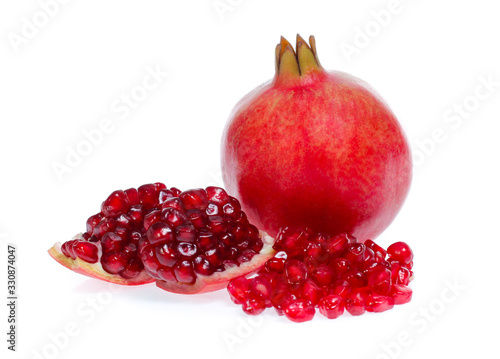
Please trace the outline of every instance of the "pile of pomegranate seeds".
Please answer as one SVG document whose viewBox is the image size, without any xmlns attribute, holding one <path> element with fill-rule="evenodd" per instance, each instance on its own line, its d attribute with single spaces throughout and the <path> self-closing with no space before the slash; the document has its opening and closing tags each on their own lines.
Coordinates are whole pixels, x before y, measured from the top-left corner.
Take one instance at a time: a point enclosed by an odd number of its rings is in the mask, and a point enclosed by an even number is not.
<svg viewBox="0 0 500 359">
<path fill-rule="evenodd" d="M 167 189 L 163 183 L 141 185 L 138 189 L 116 190 L 102 203 L 100 212 L 90 217 L 87 221 L 87 230 L 80 239 L 76 239 L 66 242 L 61 246 L 61 250 L 64 255 L 73 259 L 79 258 L 88 263 L 95 263 L 99 261 L 106 272 L 127 279 L 135 278 L 142 272 L 144 268 L 139 256 L 138 247 L 139 241 L 145 233 L 143 224 L 149 221 L 161 204 L 170 198 L 177 196 L 182 192 L 176 188 Z"/>
<path fill-rule="evenodd" d="M 412 290 L 407 286 L 412 278 L 413 252 L 407 244 L 402 242 L 394 243 L 385 250 L 371 240 L 360 243 L 353 237 L 343 234 L 332 237 L 322 234 L 315 234 L 308 229 L 293 229 L 286 227 L 280 230 L 273 248 L 278 251 L 253 278 L 240 277 L 232 280 L 227 287 L 232 300 L 242 306 L 244 312 L 251 315 L 261 314 L 266 308 L 274 307 L 278 313 L 295 322 L 304 322 L 312 319 L 318 307 L 320 313 L 330 319 L 338 318 L 345 310 L 352 315 L 360 315 L 367 312 L 381 312 L 391 309 L 396 304 L 404 304 L 411 300 Z"/>
<path fill-rule="evenodd" d="M 193 284 L 198 276 L 209 276 L 215 273 L 239 266 L 243 263 L 248 262 L 264 247 L 258 229 L 249 223 L 237 199 L 228 195 L 223 189 L 216 187 L 207 187 L 207 189 L 194 189 L 182 192 L 178 197 L 170 198 L 163 202 L 158 209 L 152 211 L 144 221 L 144 229 L 147 235 L 139 241 L 139 249 L 145 269 L 150 276 L 168 282 L 175 282 L 189 284 Z"/>
</svg>

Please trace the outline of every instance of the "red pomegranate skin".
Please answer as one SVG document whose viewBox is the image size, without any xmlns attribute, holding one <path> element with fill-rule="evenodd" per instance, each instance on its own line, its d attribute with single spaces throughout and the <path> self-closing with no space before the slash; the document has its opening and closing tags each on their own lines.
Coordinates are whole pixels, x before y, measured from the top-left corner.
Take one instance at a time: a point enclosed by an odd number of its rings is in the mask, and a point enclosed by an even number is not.
<svg viewBox="0 0 500 359">
<path fill-rule="evenodd" d="M 412 174 L 412 164 L 410 150 L 402 128 L 387 104 L 364 82 L 346 73 L 325 71 L 320 66 L 317 71 L 284 80 L 278 75 L 271 81 L 262 85 L 243 98 L 234 108 L 225 128 L 221 145 L 223 178 L 227 191 L 239 199 L 251 222 L 274 237 L 281 226 L 306 226 L 315 231 L 329 234 L 350 233 L 359 239 L 376 238 L 393 220 L 401 208 L 409 190 Z"/>
</svg>

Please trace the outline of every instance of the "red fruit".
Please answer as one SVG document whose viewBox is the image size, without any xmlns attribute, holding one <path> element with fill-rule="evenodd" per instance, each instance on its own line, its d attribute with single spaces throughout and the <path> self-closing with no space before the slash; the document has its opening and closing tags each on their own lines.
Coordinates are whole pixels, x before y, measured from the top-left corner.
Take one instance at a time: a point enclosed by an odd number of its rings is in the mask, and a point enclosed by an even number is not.
<svg viewBox="0 0 500 359">
<path fill-rule="evenodd" d="M 344 301 L 342 297 L 338 295 L 329 295 L 324 297 L 320 300 L 318 305 L 320 313 L 330 319 L 334 319 L 338 317 L 343 314 L 345 306 Z"/>
<path fill-rule="evenodd" d="M 251 222 L 275 238 L 281 226 L 307 226 L 315 231 L 329 234 L 348 233 L 363 239 L 377 237 L 392 221 L 400 209 L 408 193 L 412 172 L 412 164 L 409 146 L 400 124 L 385 102 L 364 82 L 346 73 L 325 71 L 318 62 L 314 37 L 310 37 L 310 46 L 298 35 L 296 50 L 283 38 L 276 49 L 276 76 L 246 96 L 236 105 L 226 125 L 221 144 L 223 179 L 227 189 L 239 199 Z"/>
<path fill-rule="evenodd" d="M 293 321 L 298 323 L 307 321 L 312 320 L 315 314 L 315 309 L 312 303 L 307 300 L 300 299 L 289 302 L 284 308 L 283 312 L 287 318 Z"/>
</svg>

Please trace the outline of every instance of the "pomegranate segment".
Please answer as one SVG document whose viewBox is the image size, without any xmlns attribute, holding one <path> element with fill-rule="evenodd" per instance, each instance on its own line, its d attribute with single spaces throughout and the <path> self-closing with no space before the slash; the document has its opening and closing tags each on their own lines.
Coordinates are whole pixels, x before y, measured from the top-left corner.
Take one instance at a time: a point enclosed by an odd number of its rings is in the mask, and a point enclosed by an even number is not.
<svg viewBox="0 0 500 359">
<path fill-rule="evenodd" d="M 66 242 L 61 245 L 57 244 L 49 250 L 49 254 L 61 264 L 77 272 L 93 277 L 120 284 L 133 285 L 155 282 L 145 271 L 139 256 L 139 240 L 145 235 L 144 224 L 166 200 L 179 195 L 181 191 L 175 188 L 167 189 L 165 185 L 160 183 L 142 185 L 137 189 L 118 190 L 111 193 L 101 206 L 101 212 L 92 216 L 87 220 L 86 227 L 87 231 Z"/>
<path fill-rule="evenodd" d="M 258 231 L 256 227 L 249 223 L 237 200 L 226 193 L 222 188 L 210 187 L 206 189 L 194 189 L 182 192 L 178 197 L 170 199 L 162 204 L 160 214 L 149 221 L 146 235 L 139 242 L 141 259 L 148 274 L 158 280 L 158 286 L 169 291 L 189 294 L 214 290 L 224 287 L 230 279 L 254 271 L 275 253 L 271 248 L 272 238 Z M 260 306 L 254 301 L 245 301 L 246 311 L 253 314 L 260 312 Z"/>
<path fill-rule="evenodd" d="M 366 312 L 381 312 L 392 309 L 394 305 L 408 303 L 411 299 L 412 291 L 407 285 L 412 278 L 412 273 L 408 266 L 413 261 L 413 253 L 408 245 L 399 241 L 396 248 L 404 248 L 405 256 L 400 255 L 401 251 L 386 251 L 371 240 L 360 243 L 354 237 L 344 234 L 331 237 L 324 234 L 313 234 L 311 230 L 304 228 L 294 229 L 285 227 L 280 229 L 273 247 L 278 253 L 264 264 L 255 277 L 247 279 L 243 277 L 232 280 L 229 284 L 228 290 L 234 303 L 241 305 L 246 313 L 254 315 L 259 313 L 263 310 L 249 310 L 248 303 L 261 302 L 259 307 L 274 307 L 279 315 L 284 315 L 292 321 L 299 322 L 311 320 L 314 316 L 316 307 L 327 318 L 334 319 L 343 314 L 344 310 L 354 316 L 360 315 Z"/>
</svg>

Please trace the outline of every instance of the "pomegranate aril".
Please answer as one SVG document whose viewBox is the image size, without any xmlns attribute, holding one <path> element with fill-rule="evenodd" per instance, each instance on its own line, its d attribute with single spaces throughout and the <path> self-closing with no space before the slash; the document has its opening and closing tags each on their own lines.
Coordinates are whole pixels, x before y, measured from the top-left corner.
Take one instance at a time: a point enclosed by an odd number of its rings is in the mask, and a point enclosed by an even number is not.
<svg viewBox="0 0 500 359">
<path fill-rule="evenodd" d="M 391 259 L 396 260 L 404 264 L 407 264 L 413 261 L 413 252 L 409 246 L 406 243 L 402 242 L 397 242 L 392 244 L 388 247 L 387 252 Z"/>
<path fill-rule="evenodd" d="M 210 186 L 206 188 L 207 197 L 209 201 L 218 205 L 222 206 L 229 202 L 230 197 L 224 189 L 217 187 Z"/>
<path fill-rule="evenodd" d="M 325 240 L 323 245 L 329 255 L 333 256 L 340 255 L 347 247 L 349 243 L 348 235 L 344 234 L 340 234 L 336 236 Z"/>
<path fill-rule="evenodd" d="M 104 253 L 101 259 L 101 265 L 105 271 L 111 274 L 117 274 L 124 270 L 128 263 L 129 257 L 125 253 L 119 252 L 113 252 L 109 253 Z"/>
<path fill-rule="evenodd" d="M 344 311 L 345 306 L 343 298 L 341 296 L 332 294 L 324 297 L 319 301 L 318 305 L 320 313 L 330 319 L 335 319 L 342 315 Z"/>
<path fill-rule="evenodd" d="M 387 253 L 381 246 L 380 246 L 373 241 L 369 239 L 364 242 L 364 243 L 366 247 L 372 249 L 375 253 L 379 253 L 383 258 L 384 260 Z"/>
<path fill-rule="evenodd" d="M 167 243 L 173 242 L 175 238 L 171 227 L 163 222 L 156 222 L 151 225 L 147 231 L 147 237 L 150 244 L 162 243 L 166 242 Z"/>
<path fill-rule="evenodd" d="M 208 216 L 207 221 L 207 226 L 213 233 L 217 235 L 221 235 L 226 232 L 226 231 L 228 227 L 227 222 L 223 217 L 219 216 Z"/>
<path fill-rule="evenodd" d="M 344 253 L 344 257 L 348 260 L 353 263 L 360 263 L 364 261 L 365 259 L 365 250 L 366 248 L 364 244 L 360 243 L 354 243 L 349 245 L 346 249 Z"/>
<path fill-rule="evenodd" d="M 230 198 L 229 203 L 227 203 L 222 206 L 222 210 L 223 214 L 229 217 L 233 218 L 237 218 L 239 215 L 241 211 L 241 207 L 239 202 L 235 199 L 234 198 Z"/>
<path fill-rule="evenodd" d="M 176 263 L 174 267 L 174 273 L 176 278 L 178 282 L 185 283 L 192 283 L 194 282 L 196 278 L 194 274 L 193 269 L 192 262 L 188 260 L 181 260 Z"/>
<path fill-rule="evenodd" d="M 155 252 L 151 254 L 157 259 L 158 263 L 164 266 L 170 267 L 174 265 L 177 261 L 179 259 L 173 243 L 166 243 L 160 246 L 155 246 Z M 156 262 L 151 268 L 151 270 L 154 270 L 154 267 L 158 267 Z M 146 267 L 150 267 L 150 262 L 144 264 Z"/>
<path fill-rule="evenodd" d="M 150 226 L 155 223 L 159 222 L 161 219 L 161 211 L 156 209 L 149 212 L 149 213 L 145 215 L 143 223 L 143 227 L 144 231 L 148 231 Z"/>
<path fill-rule="evenodd" d="M 342 276 L 342 279 L 346 280 L 350 285 L 352 287 L 358 288 L 366 286 L 368 284 L 366 276 L 361 272 L 357 270 L 351 270 L 347 272 Z"/>
<path fill-rule="evenodd" d="M 182 202 L 183 206 L 185 210 L 194 209 L 205 210 L 208 204 L 207 194 L 205 190 L 200 188 L 201 189 L 194 189 L 182 192 L 179 196 L 179 198 Z"/>
<path fill-rule="evenodd" d="M 249 287 L 248 286 L 249 293 L 252 297 L 257 298 L 265 302 L 270 301 L 273 289 L 269 279 L 265 276 L 256 276 L 250 280 Z"/>
<path fill-rule="evenodd" d="M 93 231 L 93 235 L 100 240 L 105 233 L 112 231 L 116 228 L 117 224 L 116 220 L 113 218 L 103 218 L 100 223 L 98 223 L 95 227 Z"/>
<path fill-rule="evenodd" d="M 186 211 L 187 220 L 188 219 L 196 229 L 204 229 L 206 225 L 206 220 L 207 216 L 201 211 L 197 209 L 194 209 Z"/>
<path fill-rule="evenodd" d="M 249 280 L 244 277 L 239 277 L 230 281 L 228 285 L 227 289 L 233 302 L 237 304 L 243 304 L 248 297 L 249 293 Z"/>
<path fill-rule="evenodd" d="M 111 217 L 119 215 L 127 212 L 130 206 L 130 204 L 126 195 L 122 190 L 118 190 L 113 192 L 102 204 L 101 211 L 105 217 Z"/>
<path fill-rule="evenodd" d="M 323 296 L 323 292 L 312 280 L 308 280 L 303 283 L 301 288 L 300 295 L 301 299 L 303 299 L 307 300 L 313 304 L 314 305 L 318 304 L 318 303 Z"/>
<path fill-rule="evenodd" d="M 94 229 L 101 221 L 103 217 L 104 216 L 100 213 L 98 213 L 88 218 L 86 225 L 86 227 L 87 233 L 91 234 L 93 233 Z"/>
<path fill-rule="evenodd" d="M 382 312 L 393 308 L 395 303 L 394 299 L 392 298 L 393 297 L 376 294 L 375 293 L 370 296 L 369 297 L 366 303 L 366 310 L 370 312 Z"/>
<path fill-rule="evenodd" d="M 364 304 L 364 303 L 359 300 L 349 298 L 348 300 L 347 298 L 345 305 L 345 309 L 353 316 L 358 316 L 363 314 L 366 312 L 366 308 Z"/>
<path fill-rule="evenodd" d="M 184 242 L 179 242 L 177 245 L 177 250 L 180 256 L 181 256 L 187 259 L 192 259 L 197 254 L 198 250 L 195 244 Z"/>
<path fill-rule="evenodd" d="M 131 188 L 123 191 L 128 201 L 131 206 L 134 206 L 139 204 L 138 192 L 137 189 L 133 188 Z"/>
<path fill-rule="evenodd" d="M 326 286 L 331 284 L 335 278 L 335 272 L 331 267 L 326 265 L 323 265 L 318 267 L 314 270 L 313 271 L 311 275 L 312 279 L 320 286 Z"/>
<path fill-rule="evenodd" d="M 173 227 L 176 227 L 182 224 L 188 220 L 188 217 L 182 212 L 174 208 L 166 208 L 162 210 L 161 215 L 161 219 Z"/>
<path fill-rule="evenodd" d="M 197 237 L 198 231 L 191 223 L 186 222 L 176 227 L 176 237 L 178 241 L 188 242 L 190 243 L 195 241 Z"/>
<path fill-rule="evenodd" d="M 311 234 L 308 229 L 293 229 L 289 227 L 285 227 L 280 229 L 273 247 L 276 251 L 285 251 L 289 256 L 293 256 L 301 254 L 304 249 L 304 245 Z"/>
<path fill-rule="evenodd" d="M 120 273 L 120 276 L 127 279 L 131 279 L 137 277 L 141 272 L 144 268 L 142 262 L 137 258 L 132 258 L 125 267 Z"/>
<path fill-rule="evenodd" d="M 394 304 L 398 305 L 400 304 L 404 304 L 410 302 L 412 297 L 412 290 L 408 287 L 404 285 L 396 284 L 394 284 L 391 290 L 389 295 L 394 299 Z"/>
<path fill-rule="evenodd" d="M 145 209 L 150 209 L 158 205 L 158 193 L 155 185 L 153 184 L 147 184 L 141 186 L 137 189 L 138 195 L 139 203 L 143 205 Z"/>
<path fill-rule="evenodd" d="M 265 263 L 264 268 L 269 272 L 273 272 L 277 273 L 282 274 L 284 270 L 285 260 L 284 258 L 280 258 L 274 257 L 270 259 Z"/>
<path fill-rule="evenodd" d="M 411 277 L 411 274 L 409 270 L 403 266 L 400 265 L 396 263 L 395 262 L 392 266 L 392 271 L 391 269 L 392 275 L 391 274 L 392 279 L 393 284 L 399 284 L 408 285 Z"/>
<path fill-rule="evenodd" d="M 122 238 L 117 234 L 113 232 L 108 232 L 102 237 L 101 242 L 102 249 L 104 253 L 119 251 L 121 250 L 124 245 L 124 242 Z"/>
<path fill-rule="evenodd" d="M 340 279 L 336 281 L 335 282 L 330 288 L 329 294 L 334 294 L 340 296 L 345 299 L 348 298 L 351 293 L 352 289 L 351 285 L 345 280 Z"/>
<path fill-rule="evenodd" d="M 214 271 L 215 271 L 213 267 L 206 257 L 205 257 L 201 255 L 197 257 L 196 257 L 193 262 L 193 268 L 196 274 L 202 275 L 204 276 L 208 276 L 214 273 Z"/>
<path fill-rule="evenodd" d="M 288 260 L 285 264 L 284 271 L 286 279 L 289 284 L 300 284 L 304 282 L 308 278 L 308 274 L 307 269 L 304 263 L 295 259 L 291 259 L 293 260 Z"/>
<path fill-rule="evenodd" d="M 217 242 L 217 240 L 215 236 L 209 231 L 205 229 L 201 229 L 199 233 L 196 242 L 198 246 L 201 251 L 205 251 L 214 248 Z"/>
<path fill-rule="evenodd" d="M 283 309 L 283 312 L 286 317 L 292 321 L 300 323 L 301 322 L 312 320 L 315 314 L 315 310 L 314 305 L 310 302 L 306 300 L 302 299 L 298 299 L 288 303 Z"/>
<path fill-rule="evenodd" d="M 242 308 L 245 313 L 251 315 L 256 315 L 260 314 L 266 309 L 266 305 L 264 301 L 260 299 L 256 298 L 249 298 L 242 304 Z"/>
</svg>

